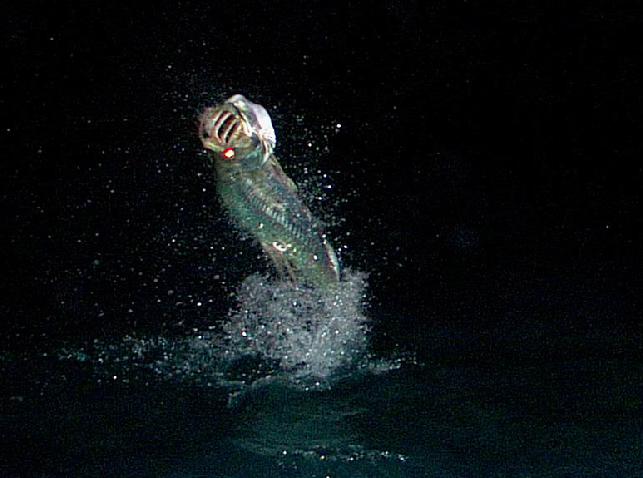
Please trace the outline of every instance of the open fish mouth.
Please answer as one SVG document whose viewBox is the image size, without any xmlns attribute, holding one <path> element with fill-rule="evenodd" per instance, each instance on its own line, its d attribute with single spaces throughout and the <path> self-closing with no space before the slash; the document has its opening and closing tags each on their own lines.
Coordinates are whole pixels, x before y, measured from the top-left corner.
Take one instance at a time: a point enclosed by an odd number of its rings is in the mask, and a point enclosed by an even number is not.
<svg viewBox="0 0 643 478">
<path fill-rule="evenodd" d="M 238 111 L 231 104 L 225 104 L 217 108 L 208 108 L 203 115 L 200 128 L 200 134 L 205 147 L 214 145 L 220 148 L 233 147 L 243 140 L 252 135 L 252 132 Z"/>
<path fill-rule="evenodd" d="M 265 163 L 275 147 L 276 137 L 269 114 L 263 107 L 248 100 L 243 95 L 235 94 L 222 104 L 206 109 L 202 115 L 199 127 L 199 133 L 204 147 L 216 153 L 221 153 L 223 159 L 228 160 L 238 159 L 242 157 L 261 157 L 260 165 Z"/>
</svg>

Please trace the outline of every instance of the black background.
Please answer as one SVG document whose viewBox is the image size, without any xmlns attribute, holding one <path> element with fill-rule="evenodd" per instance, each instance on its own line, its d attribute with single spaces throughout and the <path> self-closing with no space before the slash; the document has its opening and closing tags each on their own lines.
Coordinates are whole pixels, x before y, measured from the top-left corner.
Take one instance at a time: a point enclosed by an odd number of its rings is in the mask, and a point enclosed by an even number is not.
<svg viewBox="0 0 643 478">
<path fill-rule="evenodd" d="M 336 243 L 346 245 L 343 264 L 370 273 L 370 311 L 382 340 L 420 339 L 442 324 L 470 330 L 474 344 L 497 344 L 502 331 L 536 329 L 529 337 L 614 333 L 621 338 L 640 333 L 642 233 L 641 49 L 643 17 L 639 8 L 594 2 L 561 2 L 551 9 L 542 2 L 455 1 L 429 2 L 169 2 L 155 7 L 95 2 L 17 2 L 3 15 L 4 75 L 2 86 L 2 273 L 4 347 L 32 347 L 34 342 L 145 331 L 189 330 L 221 317 L 234 300 L 229 295 L 248 273 L 266 266 L 250 243 L 240 243 L 214 197 L 212 174 L 195 133 L 200 109 L 238 92 L 267 107 L 275 124 L 283 166 L 299 183 L 308 177 L 302 170 L 309 150 L 311 168 L 330 174 L 330 199 L 312 208 L 343 220 L 330 227 Z"/>
</svg>

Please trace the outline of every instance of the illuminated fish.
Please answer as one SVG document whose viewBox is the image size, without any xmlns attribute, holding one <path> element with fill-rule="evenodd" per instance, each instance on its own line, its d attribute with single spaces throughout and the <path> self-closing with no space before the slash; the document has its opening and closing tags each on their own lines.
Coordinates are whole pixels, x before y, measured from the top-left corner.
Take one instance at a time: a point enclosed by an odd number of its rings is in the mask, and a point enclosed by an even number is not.
<svg viewBox="0 0 643 478">
<path fill-rule="evenodd" d="M 325 234 L 323 228 L 297 194 L 297 188 L 293 181 L 285 174 L 273 152 L 276 142 L 276 138 L 271 119 L 264 107 L 248 100 L 238 93 L 219 105 L 205 109 L 200 118 L 199 135 L 205 149 L 209 150 L 217 173 L 217 190 L 224 206 L 237 225 L 256 239 L 275 266 L 280 276 L 298 285 L 320 288 L 325 288 L 338 282 L 340 271 L 336 255 Z"/>
</svg>

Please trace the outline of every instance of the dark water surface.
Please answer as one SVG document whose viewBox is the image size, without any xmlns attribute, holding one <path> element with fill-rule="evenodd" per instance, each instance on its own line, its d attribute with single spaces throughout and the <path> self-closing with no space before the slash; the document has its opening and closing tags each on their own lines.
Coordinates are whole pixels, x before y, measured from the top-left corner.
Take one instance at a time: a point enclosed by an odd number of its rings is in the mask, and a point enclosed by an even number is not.
<svg viewBox="0 0 643 478">
<path fill-rule="evenodd" d="M 333 476 L 338 477 L 382 476 L 419 477 L 517 476 L 526 477 L 641 477 L 641 365 L 636 354 L 637 345 L 612 336 L 544 337 L 543 349 L 521 350 L 521 342 L 504 340 L 504 353 L 476 348 L 463 332 L 443 328 L 424 341 L 423 362 L 407 357 L 377 368 L 357 369 L 322 390 L 307 390 L 282 380 L 269 381 L 232 395 L 228 387 L 200 383 L 198 375 L 174 379 L 115 368 L 97 377 L 94 363 L 61 361 L 51 357 L 2 357 L 2 476 L 124 476 L 195 477 Z M 116 369 L 121 376 L 109 376 Z"/>
</svg>

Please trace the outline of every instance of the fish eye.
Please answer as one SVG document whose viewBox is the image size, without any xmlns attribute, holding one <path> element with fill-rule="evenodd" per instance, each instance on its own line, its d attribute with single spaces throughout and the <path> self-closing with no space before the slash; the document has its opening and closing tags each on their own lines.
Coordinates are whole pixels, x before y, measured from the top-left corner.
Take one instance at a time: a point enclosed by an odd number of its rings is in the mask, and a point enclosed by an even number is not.
<svg viewBox="0 0 643 478">
<path fill-rule="evenodd" d="M 235 158 L 235 152 L 234 148 L 227 148 L 221 153 L 224 160 L 231 160 Z"/>
</svg>

